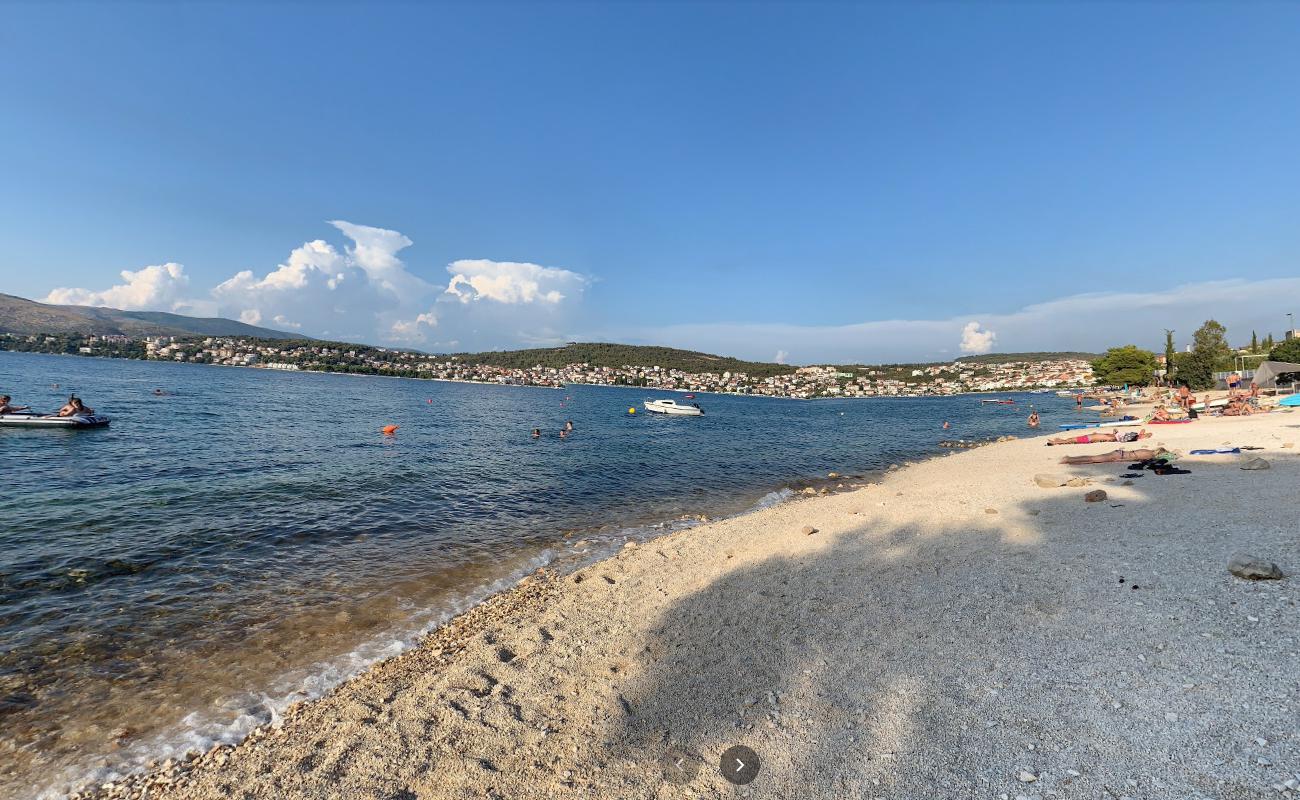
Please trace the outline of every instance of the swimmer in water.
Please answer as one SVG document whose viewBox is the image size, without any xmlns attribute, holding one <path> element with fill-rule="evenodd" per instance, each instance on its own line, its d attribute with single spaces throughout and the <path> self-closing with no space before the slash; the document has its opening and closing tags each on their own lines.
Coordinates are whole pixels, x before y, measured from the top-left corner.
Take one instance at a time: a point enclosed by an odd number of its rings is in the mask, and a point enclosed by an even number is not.
<svg viewBox="0 0 1300 800">
<path fill-rule="evenodd" d="M 945 421 L 942 426 L 943 430 L 947 430 L 951 428 L 951 423 L 947 421 Z"/>
<path fill-rule="evenodd" d="M 559 433 L 559 439 L 567 439 L 568 433 L 567 429 L 562 429 Z"/>
<path fill-rule="evenodd" d="M 1028 421 L 1028 426 L 1031 428 L 1037 428 L 1040 424 L 1040 419 L 1036 410 L 1033 410 L 1029 416 Z"/>
<path fill-rule="evenodd" d="M 535 428 L 532 430 L 531 437 L 534 439 L 539 439 L 541 436 L 541 432 L 539 428 Z"/>
</svg>

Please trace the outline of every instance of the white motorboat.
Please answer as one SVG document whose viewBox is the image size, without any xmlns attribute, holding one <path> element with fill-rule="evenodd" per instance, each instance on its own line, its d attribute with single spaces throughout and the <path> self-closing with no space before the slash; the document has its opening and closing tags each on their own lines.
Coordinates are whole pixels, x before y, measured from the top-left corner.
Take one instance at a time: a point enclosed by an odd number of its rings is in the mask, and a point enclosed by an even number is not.
<svg viewBox="0 0 1300 800">
<path fill-rule="evenodd" d="M 672 415 L 684 415 L 697 416 L 705 414 L 698 404 L 690 403 L 679 403 L 672 399 L 648 399 L 644 401 L 644 406 L 647 411 Z"/>
<path fill-rule="evenodd" d="M 21 427 L 73 428 L 87 428 L 107 426 L 110 422 L 109 417 L 102 415 L 77 415 L 62 417 L 52 414 L 18 413 L 0 415 L 0 426 Z"/>
</svg>

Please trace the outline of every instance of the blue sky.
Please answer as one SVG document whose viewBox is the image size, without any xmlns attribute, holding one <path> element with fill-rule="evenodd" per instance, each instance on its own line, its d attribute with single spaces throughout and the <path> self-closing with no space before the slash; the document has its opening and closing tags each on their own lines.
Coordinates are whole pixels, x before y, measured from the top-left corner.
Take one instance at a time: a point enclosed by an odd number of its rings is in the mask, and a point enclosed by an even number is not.
<svg viewBox="0 0 1300 800">
<path fill-rule="evenodd" d="M 144 5 L 7 5 L 0 40 L 0 231 L 6 245 L 0 291 L 41 299 L 239 316 L 274 327 L 437 350 L 518 346 L 581 338 L 662 343 L 765 359 L 865 361 L 947 357 L 967 351 L 1157 345 L 1166 326 L 1186 333 L 1212 312 L 1238 334 L 1285 328 L 1285 311 L 1300 312 L 1300 6 L 1261 4 L 401 4 Z"/>
</svg>

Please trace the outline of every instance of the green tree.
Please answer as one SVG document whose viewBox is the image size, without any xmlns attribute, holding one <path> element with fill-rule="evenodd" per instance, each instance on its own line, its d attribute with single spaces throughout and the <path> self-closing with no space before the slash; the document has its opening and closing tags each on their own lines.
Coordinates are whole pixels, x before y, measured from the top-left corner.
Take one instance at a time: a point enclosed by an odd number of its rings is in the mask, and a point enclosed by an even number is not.
<svg viewBox="0 0 1300 800">
<path fill-rule="evenodd" d="M 1166 328 L 1165 356 L 1166 382 L 1172 382 L 1175 373 L 1176 363 L 1176 350 L 1173 335 L 1174 331 Z"/>
<path fill-rule="evenodd" d="M 1194 333 L 1191 352 L 1185 354 L 1179 360 L 1178 373 L 1180 381 L 1186 383 L 1191 389 L 1200 390 L 1212 388 L 1214 384 L 1213 373 L 1218 370 L 1231 368 L 1232 358 L 1232 350 L 1226 339 L 1226 328 L 1214 320 L 1208 320 Z"/>
<path fill-rule="evenodd" d="M 1270 351 L 1275 347 L 1273 335 L 1269 333 L 1266 338 L 1264 347 Z"/>
<path fill-rule="evenodd" d="M 1103 356 L 1092 363 L 1095 378 L 1099 383 L 1107 385 L 1148 385 L 1153 379 L 1157 364 L 1155 353 L 1130 345 L 1109 349 Z"/>
<path fill-rule="evenodd" d="M 1250 352 L 1253 354 L 1259 352 L 1259 343 L 1257 335 L 1255 331 L 1252 331 L 1252 334 L 1250 348 Z"/>
<path fill-rule="evenodd" d="M 1291 338 L 1272 348 L 1269 353 L 1269 360 L 1295 363 L 1300 363 L 1300 338 Z"/>
</svg>

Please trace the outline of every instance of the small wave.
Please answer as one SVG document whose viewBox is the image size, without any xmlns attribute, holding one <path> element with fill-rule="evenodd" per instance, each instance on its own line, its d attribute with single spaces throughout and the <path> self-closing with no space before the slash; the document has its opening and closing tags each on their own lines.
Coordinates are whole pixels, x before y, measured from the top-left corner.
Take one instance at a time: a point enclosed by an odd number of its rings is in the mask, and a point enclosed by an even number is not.
<svg viewBox="0 0 1300 800">
<path fill-rule="evenodd" d="M 767 493 L 760 498 L 745 514 L 753 513 L 777 506 L 789 500 L 795 496 L 794 491 L 790 488 L 786 487 L 779 490 Z"/>
<path fill-rule="evenodd" d="M 493 595 L 516 585 L 527 575 L 554 562 L 555 554 L 549 549 L 524 560 L 522 564 L 502 578 L 488 582 L 439 605 L 418 610 L 398 629 L 388 631 L 340 656 L 282 676 L 266 690 L 228 697 L 215 712 L 194 712 L 184 717 L 176 728 L 115 754 L 111 762 L 101 760 L 71 768 L 35 794 L 38 800 L 60 800 L 80 786 L 104 784 L 147 769 L 152 762 L 180 758 L 190 751 L 204 752 L 218 745 L 237 745 L 255 729 L 266 724 L 278 727 L 289 705 L 322 696 L 377 663 L 401 654 L 417 645 L 424 636 Z"/>
</svg>

